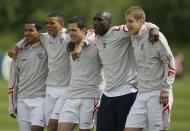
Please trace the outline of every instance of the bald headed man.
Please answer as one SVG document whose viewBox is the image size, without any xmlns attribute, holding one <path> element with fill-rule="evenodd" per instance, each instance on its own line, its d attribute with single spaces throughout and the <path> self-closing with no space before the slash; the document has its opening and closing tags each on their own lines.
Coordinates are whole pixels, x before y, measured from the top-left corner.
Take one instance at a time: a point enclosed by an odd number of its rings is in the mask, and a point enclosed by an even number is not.
<svg viewBox="0 0 190 131">
<path fill-rule="evenodd" d="M 103 66 L 103 70 L 106 83 L 106 86 L 103 92 L 99 109 L 97 117 L 97 131 L 123 131 L 125 126 L 125 122 L 130 109 L 136 97 L 137 91 L 136 87 L 137 81 L 137 77 L 136 66 L 133 52 L 133 48 L 130 40 L 130 36 L 126 25 L 114 26 L 112 28 L 112 13 L 105 11 L 98 11 L 93 20 L 94 28 L 96 35 L 95 40 Z M 149 28 L 153 28 L 152 24 L 146 23 Z"/>
</svg>

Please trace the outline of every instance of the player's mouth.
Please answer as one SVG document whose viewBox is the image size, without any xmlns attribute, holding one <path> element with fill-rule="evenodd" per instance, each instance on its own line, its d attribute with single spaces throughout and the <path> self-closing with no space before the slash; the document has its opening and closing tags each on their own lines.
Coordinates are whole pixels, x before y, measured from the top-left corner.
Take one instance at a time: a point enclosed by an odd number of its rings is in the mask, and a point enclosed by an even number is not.
<svg viewBox="0 0 190 131">
<path fill-rule="evenodd" d="M 99 31 L 99 27 L 98 26 L 94 26 L 95 33 L 97 34 Z"/>
<path fill-rule="evenodd" d="M 132 31 L 132 27 L 131 26 L 127 26 L 129 32 Z"/>
<path fill-rule="evenodd" d="M 96 26 L 94 26 L 94 30 L 97 30 L 99 28 Z"/>
<path fill-rule="evenodd" d="M 133 29 L 132 28 L 128 28 L 128 32 L 131 33 L 133 32 Z"/>
<path fill-rule="evenodd" d="M 48 28 L 48 33 L 50 33 L 54 30 L 49 29 Z"/>
<path fill-rule="evenodd" d="M 54 31 L 52 29 L 48 29 L 48 34 L 52 36 L 54 36 Z"/>
<path fill-rule="evenodd" d="M 71 35 L 72 36 L 70 36 L 72 41 L 75 42 L 76 42 L 76 37 Z"/>
<path fill-rule="evenodd" d="M 29 36 L 25 36 L 26 41 L 30 41 L 31 37 Z"/>
</svg>

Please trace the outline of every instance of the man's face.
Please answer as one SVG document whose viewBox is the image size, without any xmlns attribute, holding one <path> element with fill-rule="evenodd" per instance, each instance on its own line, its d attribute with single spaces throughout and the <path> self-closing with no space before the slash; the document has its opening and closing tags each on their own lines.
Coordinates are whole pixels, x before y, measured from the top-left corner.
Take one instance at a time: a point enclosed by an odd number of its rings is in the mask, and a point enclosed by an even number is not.
<svg viewBox="0 0 190 131">
<path fill-rule="evenodd" d="M 108 20 L 102 15 L 104 14 L 95 14 L 97 15 L 93 18 L 93 22 L 95 33 L 100 35 L 101 36 L 102 36 L 107 33 L 107 32 L 110 28 L 110 24 Z"/>
<path fill-rule="evenodd" d="M 134 16 L 131 14 L 126 14 L 125 17 L 125 21 L 128 28 L 128 30 L 129 34 L 134 35 L 139 33 L 137 32 L 139 32 L 142 25 L 143 25 L 144 21 L 143 19 L 136 20 Z"/>
<path fill-rule="evenodd" d="M 36 43 L 39 39 L 40 33 L 39 30 L 38 32 L 35 26 L 35 24 L 25 24 L 24 28 L 24 32 L 25 40 L 28 44 Z"/>
<path fill-rule="evenodd" d="M 71 38 L 71 41 L 76 42 L 76 43 L 81 42 L 85 35 L 85 29 L 80 29 L 76 23 L 70 23 L 68 26 L 68 32 Z"/>
<path fill-rule="evenodd" d="M 61 26 L 63 26 L 60 21 L 58 17 L 48 17 L 47 21 L 46 22 L 46 26 L 48 30 L 48 34 L 54 37 L 56 36 L 59 31 L 61 31 L 63 27 Z"/>
</svg>

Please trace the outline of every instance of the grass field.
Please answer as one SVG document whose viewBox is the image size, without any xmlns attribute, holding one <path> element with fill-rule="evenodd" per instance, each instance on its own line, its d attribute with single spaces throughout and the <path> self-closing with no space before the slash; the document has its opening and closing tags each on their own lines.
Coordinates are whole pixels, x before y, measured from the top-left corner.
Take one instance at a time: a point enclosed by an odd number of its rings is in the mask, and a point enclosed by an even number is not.
<svg viewBox="0 0 190 131">
<path fill-rule="evenodd" d="M 170 131 L 190 131 L 190 88 L 189 84 L 190 78 L 190 74 L 185 74 L 182 79 L 177 80 L 175 81 L 173 90 L 174 92 L 174 103 L 172 113 L 171 127 Z M 18 127 L 16 121 L 8 116 L 7 101 L 7 83 L 5 80 L 1 79 L 0 80 L 0 131 L 18 131 Z"/>
</svg>

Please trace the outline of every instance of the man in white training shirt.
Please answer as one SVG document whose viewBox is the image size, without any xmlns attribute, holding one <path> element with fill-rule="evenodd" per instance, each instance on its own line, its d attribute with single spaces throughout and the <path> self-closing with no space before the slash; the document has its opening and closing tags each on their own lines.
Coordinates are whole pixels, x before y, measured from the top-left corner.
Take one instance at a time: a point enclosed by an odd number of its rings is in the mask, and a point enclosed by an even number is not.
<svg viewBox="0 0 190 131">
<path fill-rule="evenodd" d="M 37 21 L 33 20 L 29 20 L 25 22 L 24 31 L 25 41 L 21 45 L 20 51 L 17 58 L 12 62 L 11 66 L 9 84 L 9 113 L 11 117 L 16 118 L 16 115 L 19 125 L 20 131 L 43 131 L 46 124 L 45 119 L 44 111 L 45 91 L 46 87 L 45 83 L 46 81 L 48 68 L 47 65 L 47 56 L 45 50 L 40 42 L 40 35 L 42 28 Z"/>
<path fill-rule="evenodd" d="M 50 14 L 49 14 L 46 22 L 46 26 L 48 30 L 48 33 L 43 33 L 40 35 L 40 39 L 42 44 L 46 51 L 48 56 L 48 74 L 46 84 L 47 86 L 46 90 L 45 107 L 45 112 L 46 122 L 48 125 L 48 131 L 56 131 L 58 122 L 59 112 L 64 102 L 64 99 L 62 96 L 64 96 L 70 80 L 71 74 L 69 55 L 69 53 L 67 50 L 67 46 L 70 41 L 70 36 L 65 32 L 64 25 L 64 16 L 60 13 L 55 12 Z M 75 54 L 79 54 L 81 49 L 84 45 L 83 46 L 84 42 L 79 45 L 78 51 L 77 49 Z M 85 44 L 88 44 L 88 41 L 84 40 Z M 61 96 L 63 99 L 59 99 Z M 20 41 L 19 43 L 16 45 L 19 45 Z M 14 49 L 13 52 L 15 52 Z M 22 39 L 21 42 L 23 41 Z"/>
<path fill-rule="evenodd" d="M 172 83 L 174 82 L 175 72 L 175 64 L 173 56 L 166 39 L 163 34 L 159 32 L 159 39 L 156 43 L 152 44 L 148 41 L 149 31 L 145 23 L 145 14 L 143 10 L 138 6 L 133 6 L 125 12 L 125 19 L 129 29 L 128 33 L 132 34 L 131 39 L 134 51 L 135 58 L 137 66 L 138 78 L 138 92 L 137 97 L 128 115 L 125 127 L 125 131 L 140 131 L 144 128 L 148 128 L 149 131 L 163 131 L 169 127 L 170 118 L 171 106 L 173 102 L 172 87 Z"/>
<path fill-rule="evenodd" d="M 71 78 L 70 82 L 69 87 L 66 92 L 67 95 L 64 104 L 62 111 L 60 113 L 58 129 L 58 131 L 73 131 L 77 124 L 79 127 L 80 131 L 91 131 L 93 127 L 93 119 L 96 114 L 96 108 L 97 108 L 100 95 L 100 91 L 99 86 L 102 81 L 101 70 L 101 64 L 98 53 L 98 50 L 93 40 L 91 43 L 82 50 L 80 54 L 80 58 L 73 60 L 72 55 L 72 51 L 70 56 L 71 66 Z M 71 40 L 74 44 L 75 48 L 83 41 L 86 35 L 94 35 L 90 37 L 94 37 L 95 34 L 92 32 L 91 34 L 87 34 L 87 25 L 85 17 L 77 16 L 72 18 L 67 22 L 69 23 L 68 28 L 68 32 L 71 37 Z"/>
</svg>

